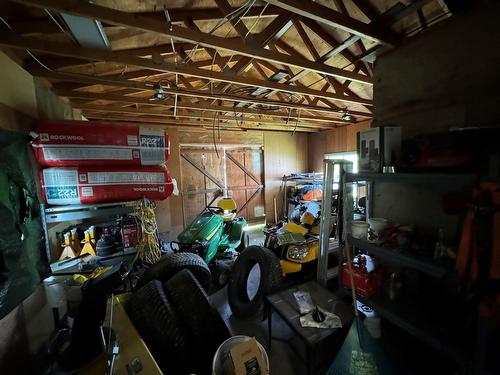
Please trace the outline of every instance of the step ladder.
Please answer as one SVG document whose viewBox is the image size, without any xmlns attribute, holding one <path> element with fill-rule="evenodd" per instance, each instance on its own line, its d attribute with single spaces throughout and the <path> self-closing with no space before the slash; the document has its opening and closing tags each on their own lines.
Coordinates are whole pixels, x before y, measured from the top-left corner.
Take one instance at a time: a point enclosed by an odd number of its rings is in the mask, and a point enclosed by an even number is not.
<svg viewBox="0 0 500 375">
<path fill-rule="evenodd" d="M 324 164 L 322 206 L 321 208 L 319 241 L 320 245 L 320 252 L 318 260 L 317 277 L 317 282 L 326 288 L 327 281 L 339 276 L 339 266 L 328 268 L 329 255 L 334 252 L 338 252 L 342 251 L 343 237 L 343 219 L 344 201 L 347 193 L 344 189 L 344 184 L 345 174 L 352 172 L 352 162 L 344 160 L 325 159 Z M 335 219 L 332 219 L 332 213 L 334 191 L 338 195 Z M 336 228 L 334 238 L 331 237 L 330 229 L 332 220 L 336 220 Z M 338 184 L 338 189 L 334 189 L 334 184 Z M 345 208 L 350 209 L 350 207 Z"/>
</svg>

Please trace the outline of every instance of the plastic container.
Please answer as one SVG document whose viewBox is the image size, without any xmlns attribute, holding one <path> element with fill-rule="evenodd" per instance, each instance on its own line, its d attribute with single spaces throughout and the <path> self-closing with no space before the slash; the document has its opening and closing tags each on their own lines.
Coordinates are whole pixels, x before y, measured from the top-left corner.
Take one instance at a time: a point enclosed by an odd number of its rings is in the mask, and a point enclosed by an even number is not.
<svg viewBox="0 0 500 375">
<path fill-rule="evenodd" d="M 381 218 L 371 218 L 367 220 L 371 229 L 375 232 L 379 234 L 389 226 L 389 222 L 387 219 Z"/>
<path fill-rule="evenodd" d="M 248 336 L 238 335 L 230 338 L 224 341 L 219 347 L 216 352 L 214 356 L 212 368 L 212 375 L 225 375 L 224 370 L 224 365 L 225 361 L 229 359 L 231 348 L 239 344 L 250 340 L 252 338 Z M 266 352 L 262 345 L 257 341 L 257 344 L 264 360 L 266 366 L 265 370 L 261 371 L 260 375 L 265 375 L 270 373 L 269 366 L 269 360 Z"/>
<path fill-rule="evenodd" d="M 366 222 L 362 221 L 352 221 L 351 224 L 351 231 L 352 237 L 353 237 L 357 239 L 362 239 L 366 240 L 367 238 L 368 230 L 369 226 Z"/>
</svg>

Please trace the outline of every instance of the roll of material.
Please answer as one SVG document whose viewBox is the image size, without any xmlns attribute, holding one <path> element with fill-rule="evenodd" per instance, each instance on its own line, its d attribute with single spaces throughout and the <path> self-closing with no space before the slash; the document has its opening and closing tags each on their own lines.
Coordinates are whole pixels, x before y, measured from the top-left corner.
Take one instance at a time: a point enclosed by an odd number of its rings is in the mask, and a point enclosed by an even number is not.
<svg viewBox="0 0 500 375">
<path fill-rule="evenodd" d="M 54 122 L 38 122 L 35 131 L 30 134 L 35 138 L 32 144 L 37 162 L 44 167 L 79 166 L 150 166 L 163 164 L 168 160 L 170 149 L 170 142 L 168 134 L 162 129 L 154 129 L 145 127 L 129 126 L 113 126 L 113 124 L 88 121 L 58 121 Z"/>
<path fill-rule="evenodd" d="M 63 205 L 90 204 L 136 200 L 144 197 L 153 200 L 163 200 L 170 196 L 174 189 L 174 183 L 167 168 L 163 166 L 155 166 L 153 167 L 98 167 L 48 168 L 41 171 L 40 176 L 43 197 L 46 203 L 53 205 Z"/>
</svg>

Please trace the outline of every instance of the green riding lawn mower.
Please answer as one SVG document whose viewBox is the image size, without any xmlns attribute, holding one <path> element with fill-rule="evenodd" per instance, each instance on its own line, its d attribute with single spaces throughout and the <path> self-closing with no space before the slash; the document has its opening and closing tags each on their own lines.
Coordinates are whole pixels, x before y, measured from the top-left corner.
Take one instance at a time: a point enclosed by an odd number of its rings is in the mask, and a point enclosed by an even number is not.
<svg viewBox="0 0 500 375">
<path fill-rule="evenodd" d="M 195 275 L 207 291 L 211 283 L 217 287 L 222 287 L 228 282 L 232 266 L 239 253 L 249 245 L 249 236 L 244 230 L 247 223 L 245 219 L 237 216 L 237 206 L 235 200 L 226 197 L 219 200 L 218 205 L 206 207 L 184 230 L 178 237 L 177 241 L 171 242 L 170 246 L 174 254 L 166 257 L 145 272 L 138 281 L 137 287 L 141 287 L 151 280 L 175 273 L 181 268 L 189 268 Z"/>
<path fill-rule="evenodd" d="M 140 276 L 136 284 L 136 290 L 153 280 L 167 281 L 182 269 L 188 269 L 195 277 L 206 292 L 213 292 L 211 285 L 215 286 L 216 290 L 228 283 L 228 301 L 234 315 L 243 318 L 256 314 L 262 306 L 265 295 L 279 288 L 282 283 L 283 271 L 279 257 L 272 251 L 261 246 L 249 246 L 249 236 L 244 230 L 247 223 L 245 219 L 236 217 L 237 209 L 235 201 L 230 198 L 223 198 L 218 203 L 218 207 L 206 207 L 195 219 L 178 237 L 176 241 L 170 244 L 172 252 L 162 257 L 159 262 L 153 265 Z M 250 283 L 248 276 L 258 268 L 259 277 L 251 278 L 258 281 Z"/>
</svg>

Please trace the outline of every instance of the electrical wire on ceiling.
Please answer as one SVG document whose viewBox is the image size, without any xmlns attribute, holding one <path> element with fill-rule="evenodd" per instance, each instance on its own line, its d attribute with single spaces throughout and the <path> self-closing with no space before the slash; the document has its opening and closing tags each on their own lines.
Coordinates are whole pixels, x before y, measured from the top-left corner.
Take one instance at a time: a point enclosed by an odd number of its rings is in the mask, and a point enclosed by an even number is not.
<svg viewBox="0 0 500 375">
<path fill-rule="evenodd" d="M 164 5 L 164 13 L 167 20 L 169 31 L 172 31 L 172 23 L 170 15 L 168 10 L 166 7 L 166 5 Z M 177 53 L 175 49 L 175 45 L 172 37 L 171 36 L 170 41 L 172 50 L 174 57 L 174 64 L 177 64 Z"/>
<path fill-rule="evenodd" d="M 298 127 L 298 125 L 300 118 L 300 109 L 297 109 L 297 116 L 294 129 L 291 135 L 291 136 L 295 135 L 297 127 Z"/>
<path fill-rule="evenodd" d="M 216 153 L 217 158 L 219 158 L 219 153 L 217 148 L 216 133 L 215 134 L 217 116 L 218 112 L 215 112 L 213 120 L 212 131 L 214 148 Z"/>
<path fill-rule="evenodd" d="M 247 0 L 242 6 L 228 14 L 220 20 L 218 22 L 207 34 L 210 35 L 222 26 L 227 23 L 240 16 L 242 12 L 248 11 L 247 9 L 251 8 L 256 1 L 257 0 Z M 181 63 L 184 64 L 188 63 L 193 57 L 201 43 L 197 43 L 195 46 Z"/>
<path fill-rule="evenodd" d="M 52 69 L 39 60 L 32 52 L 27 49 L 24 50 L 41 66 L 45 69 L 49 71 L 52 71 Z M 0 19 L 4 25 L 8 28 L 11 33 L 15 35 L 15 33 L 13 29 L 9 23 L 2 17 L 0 15 Z"/>
<path fill-rule="evenodd" d="M 61 24 L 51 13 L 48 9 L 44 9 L 44 10 L 49 17 L 63 33 L 64 34 L 76 45 L 78 45 L 78 43 L 74 36 L 65 28 L 61 25 Z"/>
<path fill-rule="evenodd" d="M 233 28 L 235 28 L 238 24 L 240 21 L 241 23 L 244 16 L 245 16 L 254 4 L 255 4 L 256 0 L 253 0 L 253 1 L 246 9 L 244 13 L 240 16 L 239 16 L 238 20 L 234 23 Z M 214 55 L 212 61 L 211 68 L 211 72 L 213 69 L 214 64 L 215 66 L 215 61 L 219 51 L 215 50 Z M 231 29 L 230 28 L 224 37 L 225 38 L 227 38 L 231 31 Z M 247 33 L 243 39 L 243 43 L 244 42 L 248 33 Z M 221 71 L 225 68 L 223 67 Z M 231 60 L 232 56 L 231 57 L 229 60 Z"/>
<path fill-rule="evenodd" d="M 243 39 L 244 42 L 246 38 L 250 33 L 256 25 L 260 20 L 263 14 L 267 8 L 269 4 L 270 3 L 266 3 L 266 4 L 255 21 L 252 25 L 248 30 Z M 222 68 L 221 71 L 225 71 L 224 70 L 232 60 L 232 58 L 236 55 L 233 53 L 230 57 L 226 63 Z M 254 5 L 253 4 L 257 1 L 254 1 L 250 7 Z"/>
</svg>

